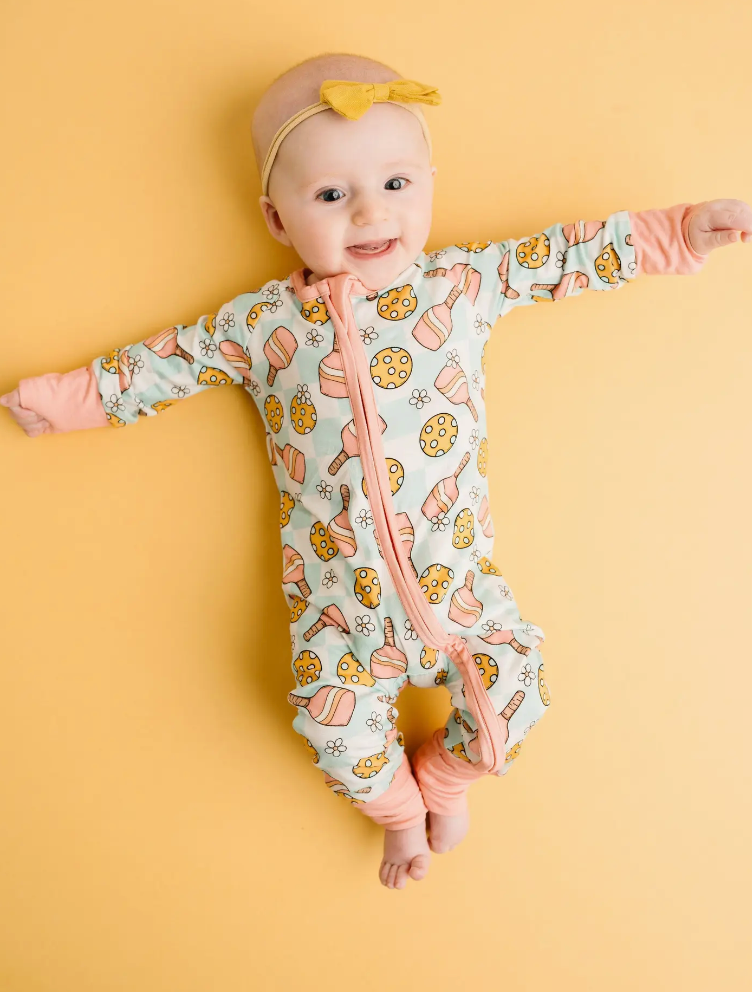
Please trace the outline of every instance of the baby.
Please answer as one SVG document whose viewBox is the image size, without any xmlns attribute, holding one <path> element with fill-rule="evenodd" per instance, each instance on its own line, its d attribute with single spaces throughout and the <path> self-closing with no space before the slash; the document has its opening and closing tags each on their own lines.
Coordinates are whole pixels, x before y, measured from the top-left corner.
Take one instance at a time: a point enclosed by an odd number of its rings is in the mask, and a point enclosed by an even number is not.
<svg viewBox="0 0 752 992">
<path fill-rule="evenodd" d="M 115 349 L 76 371 L 27 378 L 0 400 L 29 436 L 102 426 L 124 427 L 212 386 L 239 384 L 252 396 L 267 426 L 268 455 L 280 493 L 282 583 L 291 614 L 294 723 L 328 786 L 386 829 L 380 882 L 393 889 L 426 877 L 431 853 L 451 850 L 468 831 L 467 788 L 483 774 L 505 775 L 517 758 L 525 737 L 551 703 L 540 650 L 544 631 L 522 619 L 510 587 L 495 562 L 487 482 L 489 451 L 484 403 L 486 342 L 497 319 L 518 305 L 561 300 L 588 290 L 615 290 L 640 273 L 695 273 L 713 248 L 752 237 L 752 208 L 739 200 L 720 200 L 553 226 L 522 240 L 460 242 L 426 255 L 435 175 L 428 128 L 419 104 L 439 104 L 438 92 L 365 57 L 328 53 L 298 64 L 275 80 L 263 95 L 253 117 L 253 143 L 262 182 L 261 210 L 272 237 L 296 250 L 305 266 L 224 304 L 189 327 L 179 324 Z M 408 762 L 397 723 L 397 696 L 406 684 L 448 687 L 454 711 Z"/>
</svg>

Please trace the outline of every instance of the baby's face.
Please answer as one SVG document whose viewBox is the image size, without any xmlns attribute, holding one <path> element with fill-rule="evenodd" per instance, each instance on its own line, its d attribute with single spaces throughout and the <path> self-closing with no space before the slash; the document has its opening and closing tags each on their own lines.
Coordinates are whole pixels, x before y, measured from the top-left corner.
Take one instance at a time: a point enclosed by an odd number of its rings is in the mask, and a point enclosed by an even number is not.
<svg viewBox="0 0 752 992">
<path fill-rule="evenodd" d="M 269 180 L 269 195 L 259 199 L 270 233 L 284 244 L 293 246 L 311 273 L 308 283 L 344 272 L 355 274 L 367 288 L 378 289 L 387 285 L 416 258 L 425 246 L 430 232 L 435 169 L 430 163 L 428 148 L 419 122 L 413 114 L 394 104 L 375 104 L 358 120 L 350 121 L 332 110 L 320 111 L 293 129 L 285 138 L 274 161 Z M 374 253 L 352 247 L 369 243 L 380 245 L 390 240 L 386 250 Z"/>
</svg>

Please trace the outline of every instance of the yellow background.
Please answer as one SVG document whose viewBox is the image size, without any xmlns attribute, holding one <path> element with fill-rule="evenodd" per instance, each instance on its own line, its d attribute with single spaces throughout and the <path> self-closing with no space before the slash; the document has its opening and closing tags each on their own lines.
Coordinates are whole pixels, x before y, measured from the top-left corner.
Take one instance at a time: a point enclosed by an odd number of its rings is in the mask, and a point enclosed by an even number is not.
<svg viewBox="0 0 752 992">
<path fill-rule="evenodd" d="M 718 250 L 698 277 L 645 277 L 620 290 L 518 311 L 495 327 L 487 359 L 492 494 L 497 559 L 526 619 L 541 625 L 552 706 L 506 779 L 485 779 L 471 790 L 472 831 L 460 849 L 434 859 L 428 880 L 397 893 L 379 885 L 380 830 L 327 790 L 291 726 L 288 615 L 281 589 L 277 498 L 258 414 L 243 390 L 216 390 L 120 433 L 102 429 L 32 440 L 0 415 L 2 592 L 0 987 L 5 992 L 241 992 L 260 990 L 503 989 L 511 992 L 744 989 L 749 976 L 750 696 L 750 284 L 752 245 Z M 299 264 L 264 228 L 247 124 L 261 88 L 291 63 L 321 51 L 354 51 L 390 62 L 404 75 L 439 86 L 444 104 L 428 111 L 439 171 L 429 251 L 454 242 L 527 236 L 552 223 L 720 197 L 751 199 L 752 14 L 742 0 L 540 3 L 325 4 L 134 0 L 130 5 L 26 0 L 3 13 L 0 393 L 25 376 L 70 369 L 175 322 L 186 323 Z M 408 690 L 399 701 L 410 752 L 449 710 L 445 690 Z"/>
</svg>

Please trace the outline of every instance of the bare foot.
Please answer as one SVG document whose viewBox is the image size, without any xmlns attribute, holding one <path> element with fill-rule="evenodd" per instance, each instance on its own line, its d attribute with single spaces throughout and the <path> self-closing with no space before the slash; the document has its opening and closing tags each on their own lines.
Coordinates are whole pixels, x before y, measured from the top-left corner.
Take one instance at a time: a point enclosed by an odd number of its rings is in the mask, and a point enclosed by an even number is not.
<svg viewBox="0 0 752 992">
<path fill-rule="evenodd" d="M 430 855 L 424 822 L 416 826 L 405 829 L 391 830 L 385 829 L 384 856 L 379 871 L 380 882 L 389 888 L 405 888 L 408 877 L 414 880 L 422 880 L 427 873 L 430 861 Z"/>
<path fill-rule="evenodd" d="M 459 844 L 465 836 L 469 828 L 469 810 L 457 815 L 443 815 L 433 812 L 428 812 L 430 835 L 428 840 L 431 850 L 437 853 L 444 853 L 449 851 Z"/>
</svg>

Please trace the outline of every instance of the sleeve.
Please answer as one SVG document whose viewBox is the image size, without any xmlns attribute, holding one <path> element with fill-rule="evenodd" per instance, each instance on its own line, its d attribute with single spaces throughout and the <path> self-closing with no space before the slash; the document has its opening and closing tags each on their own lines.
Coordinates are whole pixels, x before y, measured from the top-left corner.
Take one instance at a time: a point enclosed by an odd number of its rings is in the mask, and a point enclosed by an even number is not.
<svg viewBox="0 0 752 992">
<path fill-rule="evenodd" d="M 135 423 L 142 416 L 156 416 L 174 403 L 212 387 L 235 384 L 249 385 L 251 365 L 250 339 L 253 328 L 269 302 L 258 300 L 248 307 L 248 294 L 244 294 L 213 313 L 201 316 L 194 325 L 175 324 L 134 344 L 120 346 L 97 358 L 89 365 L 64 374 L 53 373 L 22 380 L 18 386 L 21 406 L 35 411 L 50 423 L 52 433 L 110 425 L 120 427 Z"/>
<path fill-rule="evenodd" d="M 620 211 L 610 215 L 606 220 L 578 221 L 566 225 L 556 224 L 531 237 L 495 243 L 499 258 L 490 304 L 490 324 L 516 306 L 544 302 L 556 302 L 589 289 L 603 291 L 619 288 L 642 272 L 646 274 L 686 274 L 698 271 L 707 257 L 695 253 L 687 238 L 689 219 L 699 205 L 681 204 L 674 207 L 637 213 Z"/>
<path fill-rule="evenodd" d="M 636 257 L 637 272 L 651 275 L 680 274 L 694 274 L 702 268 L 708 256 L 697 253 L 692 247 L 688 233 L 690 219 L 707 201 L 694 204 L 680 204 L 670 208 L 649 210 L 630 214 Z"/>
</svg>

